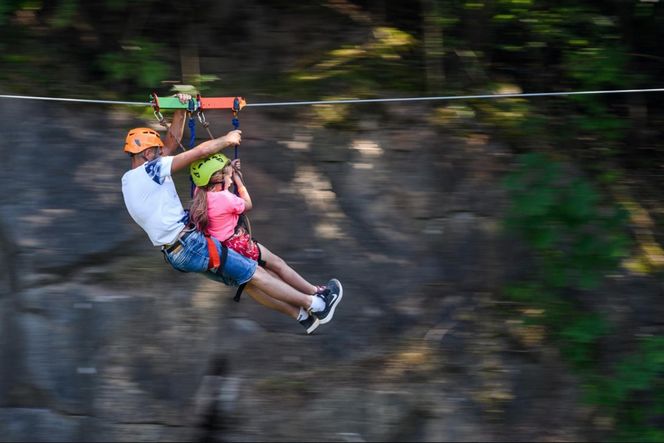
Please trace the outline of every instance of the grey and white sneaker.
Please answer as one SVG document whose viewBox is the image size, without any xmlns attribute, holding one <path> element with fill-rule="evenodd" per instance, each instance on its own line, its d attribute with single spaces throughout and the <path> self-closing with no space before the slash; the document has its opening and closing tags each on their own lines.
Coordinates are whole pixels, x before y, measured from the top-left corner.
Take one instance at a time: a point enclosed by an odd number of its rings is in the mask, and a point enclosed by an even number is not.
<svg viewBox="0 0 664 443">
<path fill-rule="evenodd" d="M 327 290 L 322 293 L 316 294 L 316 296 L 321 298 L 325 303 L 325 309 L 321 311 L 311 313 L 320 320 L 320 324 L 325 324 L 332 320 L 336 308 L 343 296 L 343 289 L 340 282 L 336 279 L 331 279 L 327 284 Z"/>
<path fill-rule="evenodd" d="M 305 328 L 307 334 L 310 334 L 321 324 L 319 319 L 315 316 L 314 315 L 310 315 L 305 319 L 298 322 Z"/>
</svg>

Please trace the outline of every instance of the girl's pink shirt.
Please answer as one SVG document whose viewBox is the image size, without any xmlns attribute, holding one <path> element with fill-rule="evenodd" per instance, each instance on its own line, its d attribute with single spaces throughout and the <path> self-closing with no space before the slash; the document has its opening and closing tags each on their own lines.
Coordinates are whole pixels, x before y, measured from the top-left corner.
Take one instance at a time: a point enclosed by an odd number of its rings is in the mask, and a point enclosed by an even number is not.
<svg viewBox="0 0 664 443">
<path fill-rule="evenodd" d="M 207 192 L 208 222 L 207 233 L 212 236 L 223 242 L 234 234 L 234 231 L 240 215 L 245 211 L 245 203 L 243 199 L 226 190 L 218 192 Z"/>
</svg>

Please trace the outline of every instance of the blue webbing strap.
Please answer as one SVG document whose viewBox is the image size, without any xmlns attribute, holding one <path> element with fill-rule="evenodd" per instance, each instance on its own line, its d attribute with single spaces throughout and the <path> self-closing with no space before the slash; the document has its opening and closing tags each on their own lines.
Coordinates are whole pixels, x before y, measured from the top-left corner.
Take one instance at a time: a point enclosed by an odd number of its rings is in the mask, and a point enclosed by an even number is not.
<svg viewBox="0 0 664 443">
<path fill-rule="evenodd" d="M 233 104 L 233 115 L 232 124 L 235 130 L 239 130 L 239 125 L 238 113 L 240 105 L 238 97 L 236 97 Z M 234 147 L 234 158 L 238 160 L 239 154 L 239 145 L 236 144 Z M 239 191 L 236 185 L 235 187 L 234 192 L 239 197 Z"/>
<path fill-rule="evenodd" d="M 196 135 L 195 132 L 195 128 L 196 124 L 195 119 L 191 113 L 188 124 L 189 130 L 190 132 L 189 149 L 192 149 L 194 147 Z M 191 190 L 191 198 L 193 198 L 194 194 L 195 187 L 196 187 L 193 181 L 193 179 L 190 174 Z"/>
<path fill-rule="evenodd" d="M 190 131 L 189 149 L 193 148 L 194 146 L 196 134 L 195 133 L 195 126 L 196 126 L 194 117 L 193 116 L 189 118 L 188 126 Z"/>
</svg>

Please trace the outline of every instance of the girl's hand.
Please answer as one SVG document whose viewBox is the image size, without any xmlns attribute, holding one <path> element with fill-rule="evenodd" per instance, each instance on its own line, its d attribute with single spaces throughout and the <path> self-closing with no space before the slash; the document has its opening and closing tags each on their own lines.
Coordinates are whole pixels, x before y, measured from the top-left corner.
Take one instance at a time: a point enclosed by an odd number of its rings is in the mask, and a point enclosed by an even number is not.
<svg viewBox="0 0 664 443">
<path fill-rule="evenodd" d="M 236 180 L 236 178 L 241 181 L 242 177 L 241 168 L 241 164 L 240 159 L 235 159 L 231 161 L 231 165 L 233 169 L 234 173 L 233 175 L 233 179 Z"/>
</svg>

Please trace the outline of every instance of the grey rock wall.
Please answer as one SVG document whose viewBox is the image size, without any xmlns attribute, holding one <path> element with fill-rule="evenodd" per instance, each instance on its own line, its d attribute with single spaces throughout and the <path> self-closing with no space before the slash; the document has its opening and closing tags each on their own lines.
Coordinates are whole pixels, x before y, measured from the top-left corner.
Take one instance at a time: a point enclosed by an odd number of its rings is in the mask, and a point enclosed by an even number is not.
<svg viewBox="0 0 664 443">
<path fill-rule="evenodd" d="M 344 283 L 345 297 L 332 323 L 307 337 L 296 322 L 257 305 L 247 295 L 239 305 L 231 302 L 233 291 L 202 277 L 172 271 L 124 210 L 119 181 L 129 162 L 121 150 L 127 128 L 145 123 L 121 110 L 82 105 L 62 105 L 4 101 L 0 104 L 2 172 L 0 203 L 0 439 L 4 441 L 165 441 L 202 440 L 249 441 L 494 440 L 517 435 L 518 423 L 502 428 L 496 420 L 511 406 L 526 361 L 506 357 L 500 318 L 493 317 L 490 304 L 502 281 L 518 267 L 510 260 L 510 242 L 500 234 L 499 221 L 504 198 L 497 182 L 510 161 L 506 151 L 482 138 L 459 139 L 434 130 L 402 125 L 397 107 L 381 119 L 369 116 L 353 130 L 324 129 L 299 123 L 305 121 L 249 108 L 242 117 L 244 140 L 241 152 L 247 183 L 256 206 L 250 217 L 255 236 L 315 284 L 337 276 Z M 575 412 L 558 415 L 545 411 L 531 420 L 566 425 L 551 430 L 553 437 L 575 437 Z M 227 131 L 227 116 L 209 117 L 215 135 Z M 574 405 L 575 391 L 553 391 L 547 396 Z M 186 202 L 189 182 L 184 174 L 175 178 L 181 195 Z M 227 362 L 226 370 L 210 373 L 207 365 L 217 357 Z M 526 394 L 520 404 L 530 405 Z M 539 366 L 527 369 L 537 375 Z"/>
</svg>

